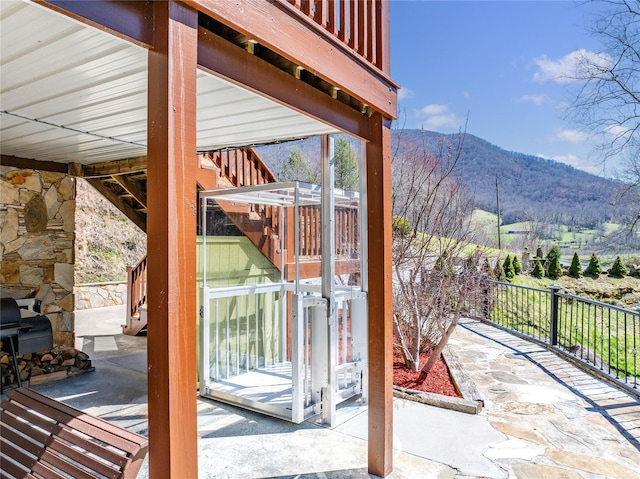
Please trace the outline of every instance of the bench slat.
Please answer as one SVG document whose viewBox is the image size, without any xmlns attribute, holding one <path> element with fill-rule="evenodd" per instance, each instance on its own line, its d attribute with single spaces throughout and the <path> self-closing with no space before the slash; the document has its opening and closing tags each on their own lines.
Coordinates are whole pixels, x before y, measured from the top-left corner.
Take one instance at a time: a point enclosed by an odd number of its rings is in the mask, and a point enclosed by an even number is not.
<svg viewBox="0 0 640 479">
<path fill-rule="evenodd" d="M 59 455 L 52 453 L 50 448 L 47 448 L 40 457 L 40 463 L 58 469 L 64 473 L 75 479 L 95 479 L 96 475 L 85 469 L 79 465 L 76 464 Z"/>
<path fill-rule="evenodd" d="M 51 436 L 46 433 L 19 419 L 3 412 L 3 416 L 2 421 L 4 425 L 2 433 L 6 440 L 35 456 L 40 457 L 42 460 L 53 451 L 57 452 L 56 456 L 63 455 L 80 464 L 92 471 L 105 477 L 111 479 L 117 479 L 120 475 L 120 466 L 117 470 L 107 464 L 87 454 L 85 450 L 78 450 L 61 441 L 54 436 Z M 16 432 L 15 433 L 14 429 L 38 442 L 36 443 L 30 441 Z M 66 470 L 56 462 L 54 465 L 62 470 Z M 125 459 L 125 465 L 127 461 L 125 456 L 118 456 Z M 73 469 L 67 472 L 74 473 Z"/>
<path fill-rule="evenodd" d="M 44 431 L 34 428 L 29 432 L 25 430 L 24 433 L 41 443 L 46 444 L 52 434 L 58 437 L 104 459 L 120 468 L 124 468 L 128 464 L 129 460 L 126 456 L 112 449 L 107 448 L 88 439 L 75 434 L 52 421 L 32 412 L 31 410 L 25 409 L 23 405 L 19 405 L 12 402 L 3 403 L 4 411 L 1 413 L 8 416 L 2 416 L 2 422 L 14 424 L 14 427 L 21 429 L 27 427 L 36 426 Z M 14 423 L 16 417 L 26 420 Z"/>
<path fill-rule="evenodd" d="M 136 442 L 129 441 L 127 438 L 123 438 L 114 427 L 110 423 L 107 428 L 102 423 L 106 422 L 75 409 L 68 406 L 58 408 L 56 403 L 51 400 L 44 402 L 40 398 L 25 394 L 18 398 L 11 396 L 11 399 L 32 409 L 54 420 L 59 423 L 63 423 L 71 428 L 102 441 L 129 453 L 135 453 L 139 446 Z M 65 405 L 59 402 L 60 406 L 65 406 Z M 29 391 L 30 394 L 35 391 Z M 116 430 L 116 434 L 112 433 Z"/>
<path fill-rule="evenodd" d="M 42 475 L 48 479 L 68 479 L 39 462 L 38 459 L 30 456 L 10 443 L 3 443 L 2 454 L 10 458 L 14 461 L 24 466 L 29 470 L 38 475 L 38 474 Z M 5 466 L 5 461 L 3 461 L 3 469 Z M 16 477 L 23 477 L 19 475 Z"/>
<path fill-rule="evenodd" d="M 55 479 L 65 479 L 69 478 L 90 479 L 98 476 L 113 479 L 136 476 L 148 449 L 148 439 L 144 437 L 57 401 L 27 388 L 20 388 L 9 392 L 7 400 L 2 401 L 0 420 L 3 428 L 2 441 L 2 479 L 6 476 L 4 471 L 17 477 Z M 5 458 L 9 458 L 31 470 L 31 475 Z"/>
<path fill-rule="evenodd" d="M 77 409 L 55 400 L 34 390 L 27 388 L 21 388 L 13 391 L 18 391 L 22 394 L 36 400 L 49 405 L 56 409 L 89 425 L 99 428 L 110 435 L 114 435 L 134 444 L 147 444 L 149 440 L 145 437 L 110 423 L 100 418 L 85 413 Z"/>
<path fill-rule="evenodd" d="M 33 478 L 33 476 L 28 473 L 26 469 L 20 467 L 12 462 L 8 460 L 3 458 L 0 462 L 0 479 L 13 479 L 14 477 L 27 478 Z M 0 450 L 4 451 L 4 445 Z"/>
</svg>

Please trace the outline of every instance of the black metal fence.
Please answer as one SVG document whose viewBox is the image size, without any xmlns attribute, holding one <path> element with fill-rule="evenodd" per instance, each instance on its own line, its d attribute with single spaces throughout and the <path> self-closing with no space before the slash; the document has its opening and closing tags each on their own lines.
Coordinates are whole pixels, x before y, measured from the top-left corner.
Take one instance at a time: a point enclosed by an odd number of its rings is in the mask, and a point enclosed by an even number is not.
<svg viewBox="0 0 640 479">
<path fill-rule="evenodd" d="M 637 390 L 640 377 L 639 351 L 640 347 L 640 308 L 634 311 L 563 292 L 558 286 L 553 285 L 547 290 L 494 281 L 486 281 L 476 295 L 468 300 L 465 309 L 470 316 L 479 317 L 515 331 L 571 355 L 607 375 L 621 384 Z"/>
</svg>

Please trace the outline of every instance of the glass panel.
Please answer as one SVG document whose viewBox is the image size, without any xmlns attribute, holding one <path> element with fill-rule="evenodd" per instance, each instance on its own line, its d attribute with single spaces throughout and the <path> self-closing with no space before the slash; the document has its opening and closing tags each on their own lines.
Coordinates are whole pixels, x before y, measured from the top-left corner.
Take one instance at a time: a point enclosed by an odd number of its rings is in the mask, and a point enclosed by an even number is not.
<svg viewBox="0 0 640 479">
<path fill-rule="evenodd" d="M 320 188 L 314 185 L 292 182 L 202 192 L 204 210 L 201 215 L 204 235 L 198 238 L 198 279 L 203 298 L 206 341 L 203 370 L 208 370 L 207 394 L 233 402 L 229 397 L 238 397 L 238 404 L 252 407 L 274 413 L 274 407 L 282 409 L 278 416 L 295 420 L 317 411 L 323 383 L 327 384 L 327 352 L 326 301 L 321 298 L 322 221 Z M 354 333 L 365 331 L 358 344 L 366 344 L 366 332 L 360 324 L 366 324 L 366 306 L 360 294 L 357 318 L 365 318 L 356 325 L 353 306 L 360 283 L 360 218 L 358 194 L 335 190 L 335 249 L 336 315 L 335 346 L 331 348 L 341 366 L 338 387 L 344 398 L 359 392 L 355 379 L 362 376 L 353 363 L 366 357 L 366 351 L 361 347 L 354 349 Z M 256 394 L 249 400 L 244 395 L 248 390 Z M 298 314 L 292 315 L 293 309 L 299 307 Z M 298 382 L 294 385 L 294 371 Z M 299 317 L 298 325 L 292 324 Z"/>
</svg>

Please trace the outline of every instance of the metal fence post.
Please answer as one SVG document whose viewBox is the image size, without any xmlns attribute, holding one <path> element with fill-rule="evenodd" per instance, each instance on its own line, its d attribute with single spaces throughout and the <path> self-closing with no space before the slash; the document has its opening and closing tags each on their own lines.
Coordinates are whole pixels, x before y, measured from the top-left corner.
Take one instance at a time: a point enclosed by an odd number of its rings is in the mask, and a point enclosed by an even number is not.
<svg viewBox="0 0 640 479">
<path fill-rule="evenodd" d="M 483 304 L 482 309 L 483 317 L 486 319 L 490 319 L 489 316 L 489 288 L 487 287 L 483 289 Z"/>
<path fill-rule="evenodd" d="M 553 347 L 558 344 L 558 329 L 559 307 L 559 300 L 558 293 L 561 287 L 555 284 L 550 284 L 551 296 L 551 310 L 550 329 L 551 327 L 550 336 L 550 343 Z"/>
</svg>

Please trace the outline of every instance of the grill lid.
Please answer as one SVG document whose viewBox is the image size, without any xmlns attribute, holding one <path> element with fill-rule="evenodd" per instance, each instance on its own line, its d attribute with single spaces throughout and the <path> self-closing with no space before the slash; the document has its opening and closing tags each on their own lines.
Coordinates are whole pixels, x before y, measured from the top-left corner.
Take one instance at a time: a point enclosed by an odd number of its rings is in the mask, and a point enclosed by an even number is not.
<svg viewBox="0 0 640 479">
<path fill-rule="evenodd" d="M 20 322 L 21 318 L 20 310 L 18 304 L 15 299 L 11 298 L 0 298 L 0 324 L 16 323 Z"/>
</svg>

